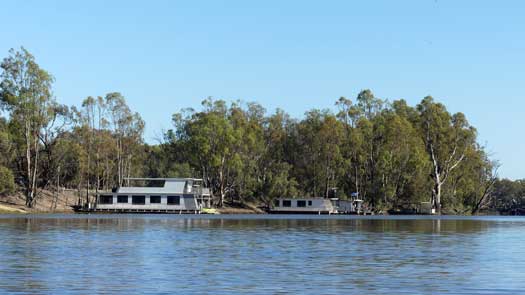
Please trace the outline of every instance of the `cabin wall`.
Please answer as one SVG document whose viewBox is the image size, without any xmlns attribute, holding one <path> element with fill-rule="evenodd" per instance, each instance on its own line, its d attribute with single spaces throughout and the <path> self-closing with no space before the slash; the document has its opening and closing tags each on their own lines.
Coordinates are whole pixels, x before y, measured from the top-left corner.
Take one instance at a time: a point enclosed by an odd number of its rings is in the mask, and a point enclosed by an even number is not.
<svg viewBox="0 0 525 295">
<path fill-rule="evenodd" d="M 338 211 L 343 212 L 355 212 L 356 210 L 355 205 L 354 207 L 353 201 L 347 200 L 339 200 L 338 207 Z"/>
<path fill-rule="evenodd" d="M 296 199 L 279 199 L 279 206 L 274 206 L 271 211 L 276 212 L 309 212 L 316 213 L 314 212 L 329 213 L 334 213 L 336 212 L 335 208 L 331 204 L 330 200 L 322 198 L 305 198 L 303 199 L 300 198 Z M 298 201 L 306 201 L 306 207 L 298 207 Z M 287 207 L 283 206 L 283 201 L 291 201 L 291 206 Z M 312 202 L 310 206 L 308 202 Z"/>
</svg>

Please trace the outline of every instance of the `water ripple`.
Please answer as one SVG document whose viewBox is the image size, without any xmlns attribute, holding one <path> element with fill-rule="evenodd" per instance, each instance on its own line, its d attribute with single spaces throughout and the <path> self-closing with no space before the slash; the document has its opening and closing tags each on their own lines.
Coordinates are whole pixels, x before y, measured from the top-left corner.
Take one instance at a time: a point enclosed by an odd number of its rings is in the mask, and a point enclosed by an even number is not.
<svg viewBox="0 0 525 295">
<path fill-rule="evenodd" d="M 525 221 L 518 218 L 444 218 L 412 217 L 376 218 L 280 216 L 219 216 L 128 215 L 94 216 L 43 215 L 39 216 L 0 216 L 0 294 L 223 294 L 241 293 L 250 294 L 516 294 L 525 289 Z"/>
</svg>

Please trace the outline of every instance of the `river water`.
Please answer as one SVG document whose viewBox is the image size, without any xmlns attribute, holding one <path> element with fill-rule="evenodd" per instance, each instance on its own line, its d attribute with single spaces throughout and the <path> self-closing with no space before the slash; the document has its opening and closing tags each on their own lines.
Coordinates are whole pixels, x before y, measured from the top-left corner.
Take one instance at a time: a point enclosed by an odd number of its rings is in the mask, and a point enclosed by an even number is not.
<svg viewBox="0 0 525 295">
<path fill-rule="evenodd" d="M 234 293 L 253 294 L 517 294 L 525 292 L 525 219 L 513 217 L 411 217 L 291 216 L 125 215 L 0 215 L 0 294 L 230 294 Z"/>
</svg>

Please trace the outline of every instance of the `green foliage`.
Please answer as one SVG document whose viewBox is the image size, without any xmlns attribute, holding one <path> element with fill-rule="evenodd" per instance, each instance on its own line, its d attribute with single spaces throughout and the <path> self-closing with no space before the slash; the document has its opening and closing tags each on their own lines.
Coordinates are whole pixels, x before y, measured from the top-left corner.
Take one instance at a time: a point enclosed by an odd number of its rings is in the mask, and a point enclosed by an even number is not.
<svg viewBox="0 0 525 295">
<path fill-rule="evenodd" d="M 225 199 L 242 201 L 249 199 L 258 200 L 268 204 L 276 197 L 328 197 L 333 188 L 337 189 L 339 198 L 348 198 L 354 193 L 375 209 L 404 208 L 413 208 L 423 201 L 436 201 L 436 187 L 439 183 L 439 197 L 443 196 L 439 203 L 466 212 L 480 206 L 486 200 L 487 186 L 493 177 L 490 161 L 481 147 L 476 144 L 476 131 L 468 123 L 463 113 L 450 115 L 443 106 L 427 96 L 416 108 L 408 106 L 404 99 L 390 102 L 375 97 L 370 90 L 364 90 L 357 96 L 355 105 L 350 99 L 340 98 L 336 103 L 339 112 L 335 114 L 328 110 L 310 110 L 301 121 L 294 120 L 281 110 L 269 116 L 265 116 L 265 111 L 260 105 L 233 103 L 229 107 L 225 101 L 209 99 L 205 100 L 201 111 L 186 109 L 172 116 L 176 130 L 165 133 L 166 142 L 153 152 L 160 161 L 150 161 L 157 164 L 176 162 L 190 167 L 195 176 L 202 176 L 211 187 L 220 205 Z M 166 164 L 164 171 L 172 164 Z"/>
<path fill-rule="evenodd" d="M 492 208 L 495 208 L 501 212 L 506 214 L 517 215 L 525 215 L 525 179 L 517 180 L 513 181 L 508 179 L 502 179 L 496 181 L 494 185 L 494 189 L 493 196 L 491 202 Z"/>
<path fill-rule="evenodd" d="M 39 67 L 34 57 L 23 47 L 18 51 L 11 49 L 8 56 L 2 62 L 0 66 L 2 70 L 0 74 L 0 107 L 9 113 L 10 123 L 10 130 L 17 162 L 17 173 L 21 178 L 21 182 L 25 189 L 26 199 L 26 205 L 31 207 L 37 195 L 37 189 L 42 171 L 39 157 L 52 132 L 52 127 L 57 118 L 65 109 L 54 101 L 51 88 L 54 78 L 47 72 Z"/>
<path fill-rule="evenodd" d="M 436 208 L 463 214 L 476 213 L 492 206 L 513 210 L 522 205 L 521 186 L 504 180 L 497 181 L 497 166 L 477 143 L 476 132 L 462 113 L 450 114 L 446 107 L 427 96 L 414 108 L 402 100 L 388 101 L 377 97 L 368 89 L 361 91 L 354 100 L 342 97 L 335 103 L 337 111 L 315 109 L 308 111 L 302 119 L 294 119 L 280 109 L 269 115 L 258 103 L 227 102 L 210 98 L 203 101 L 200 109 L 183 109 L 172 116 L 174 129 L 165 132 L 163 142 L 157 145 L 148 145 L 143 142 L 144 123 L 139 114 L 131 110 L 122 94 L 114 91 L 103 96 L 85 98 L 79 109 L 58 104 L 52 96 L 53 77 L 39 66 L 28 51 L 22 48 L 18 51 L 11 50 L 1 64 L 0 105 L 10 119 L 0 119 L 1 189 L 5 194 L 14 190 L 14 179 L 25 189 L 29 207 L 41 188 L 68 187 L 85 192 L 85 201 L 89 201 L 90 192 L 122 185 L 124 177 L 200 177 L 210 187 L 218 205 L 228 202 L 256 201 L 269 205 L 275 197 L 328 197 L 336 189 L 338 197 L 344 199 L 357 196 L 378 211 L 391 209 L 413 208 L 423 201 L 432 201 Z"/>
<path fill-rule="evenodd" d="M 422 101 L 417 107 L 419 114 L 419 126 L 421 131 L 421 135 L 431 164 L 431 178 L 433 183 L 432 196 L 432 204 L 439 212 L 443 203 L 441 197 L 445 185 L 454 171 L 458 169 L 465 164 L 465 162 L 472 161 L 477 158 L 471 156 L 480 149 L 476 143 L 476 130 L 468 122 L 463 113 L 458 113 L 451 115 L 442 104 L 434 102 L 433 97 L 427 96 Z M 470 152 L 471 157 L 468 157 Z"/>
<path fill-rule="evenodd" d="M 3 166 L 0 166 L 0 195 L 3 195 L 13 193 L 15 189 L 14 176 L 11 170 Z"/>
</svg>

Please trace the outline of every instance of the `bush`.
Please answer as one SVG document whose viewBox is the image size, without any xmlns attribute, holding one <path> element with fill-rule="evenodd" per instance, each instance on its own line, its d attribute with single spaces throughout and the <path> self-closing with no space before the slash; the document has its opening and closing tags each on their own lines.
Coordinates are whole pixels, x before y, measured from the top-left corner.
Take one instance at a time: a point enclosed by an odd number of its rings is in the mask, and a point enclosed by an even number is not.
<svg viewBox="0 0 525 295">
<path fill-rule="evenodd" d="M 15 187 L 14 178 L 12 171 L 6 167 L 0 166 L 0 195 L 5 195 L 14 192 Z"/>
</svg>

